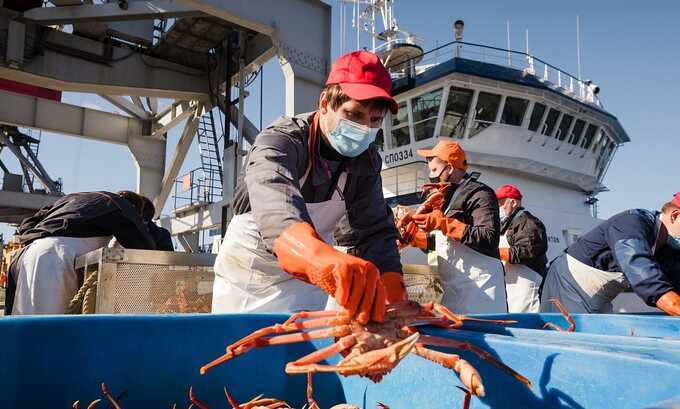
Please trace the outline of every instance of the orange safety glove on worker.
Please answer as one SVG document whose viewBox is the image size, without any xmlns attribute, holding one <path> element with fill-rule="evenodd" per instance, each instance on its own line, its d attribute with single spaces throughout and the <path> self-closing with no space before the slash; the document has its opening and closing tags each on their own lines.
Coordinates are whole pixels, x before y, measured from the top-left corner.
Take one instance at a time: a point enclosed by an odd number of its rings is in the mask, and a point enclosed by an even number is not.
<svg viewBox="0 0 680 409">
<path fill-rule="evenodd" d="M 406 293 L 405 286 L 403 280 L 402 274 L 394 272 L 388 272 L 383 274 L 380 278 L 386 290 L 387 303 L 390 304 L 406 300 Z"/>
<path fill-rule="evenodd" d="M 510 248 L 504 247 L 503 248 L 499 248 L 500 257 L 501 261 L 508 262 L 509 264 L 510 260 Z"/>
<path fill-rule="evenodd" d="M 400 228 L 401 237 L 398 241 L 398 246 L 400 250 L 406 247 L 411 246 L 424 250 L 427 250 L 427 234 L 424 230 L 419 229 L 415 222 L 411 220 L 405 225 Z"/>
<path fill-rule="evenodd" d="M 674 291 L 668 291 L 659 298 L 656 303 L 656 306 L 667 314 L 673 316 L 680 316 L 680 294 Z"/>
<path fill-rule="evenodd" d="M 362 324 L 366 324 L 370 320 L 380 322 L 384 321 L 386 298 L 386 291 L 382 282 L 379 278 L 379 272 L 376 266 L 369 262 L 360 258 L 340 252 L 323 241 L 317 234 L 310 224 L 302 222 L 293 225 L 286 229 L 274 242 L 274 252 L 278 258 L 280 267 L 286 272 L 297 278 L 317 286 L 331 296 L 357 320 Z"/>
<path fill-rule="evenodd" d="M 413 221 L 418 225 L 418 227 L 426 232 L 430 232 L 434 230 L 439 230 L 447 236 L 456 240 L 460 241 L 464 234 L 467 225 L 459 220 L 452 218 L 447 218 L 441 210 L 436 209 L 429 213 L 425 214 L 417 214 L 412 216 Z"/>
</svg>

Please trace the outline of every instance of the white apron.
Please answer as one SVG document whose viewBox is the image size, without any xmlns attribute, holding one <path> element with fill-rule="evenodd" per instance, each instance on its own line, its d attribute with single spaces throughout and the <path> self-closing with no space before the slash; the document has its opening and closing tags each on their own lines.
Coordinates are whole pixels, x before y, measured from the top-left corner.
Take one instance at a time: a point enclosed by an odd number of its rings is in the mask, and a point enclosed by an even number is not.
<svg viewBox="0 0 680 409">
<path fill-rule="evenodd" d="M 568 254 L 564 253 L 553 261 L 546 276 L 541 297 L 541 312 L 560 312 L 549 300 L 554 298 L 559 299 L 570 313 L 609 313 L 613 312 L 612 301 L 618 294 L 629 288 L 629 283 L 622 272 L 609 272 L 600 270 L 583 263 Z"/>
<path fill-rule="evenodd" d="M 521 264 L 514 264 L 507 262 L 503 262 L 505 273 L 505 282 L 508 308 L 508 312 L 513 313 L 534 313 L 539 312 L 540 303 L 539 290 L 541 284 L 542 278 L 537 272 L 525 265 Z M 500 237 L 499 248 L 508 248 L 510 247 L 505 234 Z"/>
<path fill-rule="evenodd" d="M 31 243 L 18 261 L 16 283 L 16 291 L 11 315 L 40 314 L 63 314 L 67 306 L 79 288 L 79 281 L 74 268 L 75 259 L 79 256 L 88 252 L 106 246 L 112 236 L 100 237 L 79 238 L 67 237 L 50 237 L 38 239 Z"/>
<path fill-rule="evenodd" d="M 212 308 L 212 313 L 283 312 L 291 312 L 303 310 L 323 310 L 329 296 L 320 288 L 297 279 L 280 269 L 277 258 L 266 250 L 251 213 L 246 213 L 232 218 L 221 244 L 216 261 Z M 346 184 L 347 173 L 343 172 L 339 177 L 336 188 L 331 199 L 324 202 L 305 204 L 317 234 L 328 244 L 333 244 L 333 234 L 338 223 L 346 211 L 344 199 L 341 194 Z M 311 162 L 299 185 L 303 186 L 311 170 Z"/>
<path fill-rule="evenodd" d="M 449 238 L 439 231 L 435 231 L 437 261 L 439 276 L 444 289 L 442 304 L 456 313 L 464 314 L 477 313 L 507 313 L 507 308 L 503 267 L 500 260 L 480 253 L 457 241 Z"/>
</svg>

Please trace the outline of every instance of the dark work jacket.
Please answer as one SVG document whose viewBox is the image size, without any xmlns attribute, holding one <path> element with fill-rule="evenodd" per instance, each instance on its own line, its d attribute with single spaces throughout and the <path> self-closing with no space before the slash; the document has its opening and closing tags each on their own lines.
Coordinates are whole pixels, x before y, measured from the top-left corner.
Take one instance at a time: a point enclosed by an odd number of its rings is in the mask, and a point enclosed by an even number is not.
<svg viewBox="0 0 680 409">
<path fill-rule="evenodd" d="M 343 161 L 328 160 L 320 154 L 320 143 L 311 152 L 309 132 L 314 112 L 287 118 L 283 116 L 258 134 L 246 160 L 242 177 L 235 189 L 233 204 L 234 213 L 238 215 L 251 212 L 267 250 L 272 251 L 274 242 L 284 230 L 296 223 L 305 222 L 313 224 L 305 204 L 322 202 L 331 199 L 341 172 L 346 169 L 348 175 L 343 193 L 347 213 L 339 221 L 333 236 L 338 245 L 350 248 L 350 253 L 374 263 L 381 272 L 402 272 L 400 257 L 396 244 L 398 235 L 391 211 L 384 200 L 381 177 L 382 160 L 375 145 L 371 144 L 368 150 L 355 158 L 347 158 Z M 299 182 L 307 170 L 311 159 L 314 165 L 303 187 Z M 317 142 L 322 137 L 319 132 Z"/>
<path fill-rule="evenodd" d="M 37 213 L 23 221 L 17 230 L 17 235 L 22 243 L 27 244 L 41 238 L 58 236 L 65 237 L 83 237 L 114 236 L 121 245 L 126 248 L 143 249 L 156 249 L 156 245 L 147 227 L 132 204 L 125 199 L 111 192 L 86 192 L 69 194 L 57 200 L 53 205 L 42 208 Z"/>
<path fill-rule="evenodd" d="M 27 246 L 35 240 L 48 237 L 83 237 L 114 236 L 123 247 L 139 249 L 156 249 L 156 245 L 147 227 L 131 203 L 116 194 L 109 192 L 86 192 L 67 195 L 57 200 L 53 205 L 42 208 L 31 217 L 24 219 L 17 230 L 17 235 L 20 241 Z M 6 315 L 11 315 L 16 288 L 17 265 L 24 252 L 28 247 L 24 247 L 13 259 L 8 269 L 9 278 L 5 311 Z"/>
<path fill-rule="evenodd" d="M 510 247 L 509 255 L 511 264 L 521 264 L 525 265 L 544 277 L 546 273 L 547 259 L 546 253 L 548 248 L 547 236 L 544 224 L 537 218 L 523 208 L 519 207 L 513 211 L 511 215 L 501 224 L 501 235 L 505 234 Z"/>
<path fill-rule="evenodd" d="M 599 270 L 613 272 L 622 272 L 630 284 L 634 292 L 650 306 L 655 306 L 657 301 L 662 295 L 671 290 L 680 291 L 680 252 L 663 244 L 659 249 L 655 246 L 661 227 L 659 213 L 640 209 L 631 209 L 613 216 L 576 240 L 565 252 L 580 261 Z"/>
<path fill-rule="evenodd" d="M 148 229 L 156 245 L 156 250 L 167 251 L 174 251 L 174 246 L 172 242 L 172 238 L 171 234 L 168 230 L 164 228 L 159 226 L 152 221 L 148 221 L 147 224 Z"/>
<path fill-rule="evenodd" d="M 481 253 L 492 257 L 499 258 L 499 251 L 500 225 L 498 201 L 493 190 L 485 184 L 475 180 L 469 180 L 469 175 L 454 189 L 450 189 L 447 193 L 443 207 L 446 217 L 455 218 L 467 225 L 462 238 L 461 243 Z"/>
</svg>

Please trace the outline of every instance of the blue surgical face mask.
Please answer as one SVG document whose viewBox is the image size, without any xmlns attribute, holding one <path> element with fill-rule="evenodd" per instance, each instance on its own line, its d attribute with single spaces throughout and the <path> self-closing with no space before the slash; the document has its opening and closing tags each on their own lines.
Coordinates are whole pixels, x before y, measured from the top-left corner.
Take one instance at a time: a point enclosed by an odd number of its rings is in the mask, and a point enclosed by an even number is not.
<svg viewBox="0 0 680 409">
<path fill-rule="evenodd" d="M 352 121 L 344 118 L 340 118 L 336 127 L 332 130 L 328 136 L 329 144 L 339 153 L 344 156 L 352 158 L 356 157 L 368 149 L 369 146 L 376 138 L 381 128 L 370 128 Z"/>
<path fill-rule="evenodd" d="M 501 210 L 499 215 L 500 219 L 501 224 L 502 223 L 507 219 L 507 215 L 502 211 Z"/>
<path fill-rule="evenodd" d="M 675 250 L 680 250 L 680 237 L 675 237 L 669 234 L 668 234 L 666 242 L 666 244 L 670 247 Z"/>
</svg>

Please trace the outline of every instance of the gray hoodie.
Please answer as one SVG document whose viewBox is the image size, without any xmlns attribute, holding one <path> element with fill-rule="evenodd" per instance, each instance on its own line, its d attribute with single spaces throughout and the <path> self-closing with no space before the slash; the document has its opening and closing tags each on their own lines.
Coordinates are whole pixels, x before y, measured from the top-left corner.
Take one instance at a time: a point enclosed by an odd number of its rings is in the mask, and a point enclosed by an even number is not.
<svg viewBox="0 0 680 409">
<path fill-rule="evenodd" d="M 396 245 L 397 233 L 391 211 L 384 200 L 380 173 L 382 161 L 376 146 L 372 144 L 367 151 L 355 158 L 349 158 L 341 162 L 331 161 L 321 157 L 317 143 L 312 170 L 304 186 L 300 186 L 299 179 L 304 175 L 309 163 L 309 128 L 314 111 L 289 118 L 280 118 L 259 133 L 248 155 L 240 181 L 236 188 L 233 206 L 235 215 L 251 212 L 266 247 L 271 253 L 274 241 L 287 228 L 293 224 L 303 222 L 313 224 L 305 204 L 321 202 L 331 199 L 340 172 L 346 168 L 348 175 L 343 193 L 347 212 L 339 222 L 334 234 L 338 246 L 350 247 L 350 253 L 374 263 L 381 272 L 402 272 L 400 258 Z"/>
</svg>

